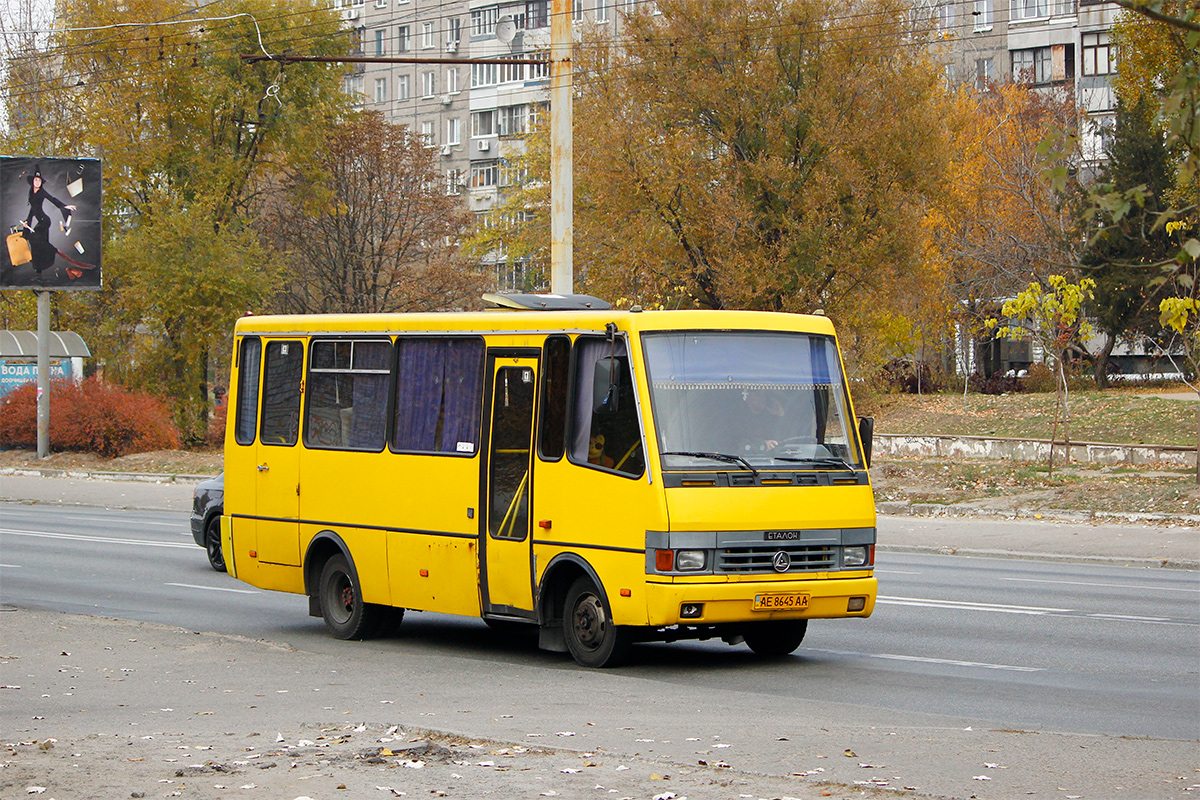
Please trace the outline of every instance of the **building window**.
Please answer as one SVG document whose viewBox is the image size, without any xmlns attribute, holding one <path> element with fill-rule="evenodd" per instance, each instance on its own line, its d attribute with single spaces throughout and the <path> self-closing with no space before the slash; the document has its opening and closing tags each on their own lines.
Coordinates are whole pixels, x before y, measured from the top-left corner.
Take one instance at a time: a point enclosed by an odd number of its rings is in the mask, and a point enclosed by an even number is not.
<svg viewBox="0 0 1200 800">
<path fill-rule="evenodd" d="M 433 23 L 427 22 L 422 24 L 422 47 L 426 49 L 436 47 L 436 43 L 434 34 Z"/>
<path fill-rule="evenodd" d="M 471 171 L 471 179 L 470 184 L 471 188 L 482 188 L 495 187 L 497 183 L 498 173 L 497 163 L 493 162 L 483 162 L 472 164 Z"/>
<path fill-rule="evenodd" d="M 375 80 L 375 103 L 383 103 L 387 101 L 387 82 L 386 78 L 379 78 Z"/>
<path fill-rule="evenodd" d="M 945 2 L 934 7 L 934 19 L 938 31 L 947 32 L 953 31 L 955 24 L 955 9 L 954 4 L 950 2 Z"/>
<path fill-rule="evenodd" d="M 572 0 L 571 14 L 572 22 L 579 23 L 583 21 L 583 0 Z"/>
<path fill-rule="evenodd" d="M 595 17 L 595 21 L 598 23 L 605 23 L 609 21 L 608 8 L 610 0 L 596 0 Z"/>
<path fill-rule="evenodd" d="M 374 31 L 375 45 L 375 56 L 381 56 L 385 55 L 385 41 L 386 31 L 382 29 Z"/>
<path fill-rule="evenodd" d="M 497 111 L 497 133 L 502 136 L 522 135 L 528 132 L 528 107 L 524 105 L 500 107 Z"/>
<path fill-rule="evenodd" d="M 489 136 L 496 134 L 496 110 L 488 110 L 486 111 L 472 113 L 472 137 Z"/>
<path fill-rule="evenodd" d="M 445 142 L 448 145 L 456 145 L 460 144 L 460 119 L 456 118 L 451 118 L 447 120 L 447 136 Z"/>
<path fill-rule="evenodd" d="M 992 31 L 993 27 L 993 0 L 975 0 L 973 15 L 974 19 L 974 32 L 980 32 Z"/>
<path fill-rule="evenodd" d="M 494 64 L 472 64 L 472 87 L 480 87 L 496 85 L 498 76 L 498 65 Z"/>
<path fill-rule="evenodd" d="M 1114 73 L 1116 69 L 1114 54 L 1109 42 L 1109 36 L 1107 32 L 1082 34 L 1082 74 L 1086 76 L 1095 75 L 1106 75 Z"/>
<path fill-rule="evenodd" d="M 1016 21 L 1029 19 L 1044 18 L 1049 16 L 1048 0 L 1012 0 L 1011 11 L 1011 20 Z"/>
<path fill-rule="evenodd" d="M 446 92 L 452 94 L 456 94 L 460 91 L 459 87 L 458 76 L 459 74 L 457 68 L 449 68 L 446 73 Z"/>
<path fill-rule="evenodd" d="M 432 71 L 427 71 L 422 73 L 422 97 L 427 98 L 432 98 L 436 92 L 436 72 Z"/>
<path fill-rule="evenodd" d="M 994 79 L 994 62 L 992 58 L 986 58 L 982 59 L 977 59 L 975 63 L 976 67 L 976 88 L 980 90 L 986 90 Z"/>
<path fill-rule="evenodd" d="M 347 76 L 345 80 L 345 91 L 351 98 L 353 102 L 359 103 L 365 100 L 365 87 L 364 76 L 361 74 Z"/>
<path fill-rule="evenodd" d="M 446 191 L 447 195 L 459 195 L 464 182 L 463 171 L 458 169 L 452 169 L 447 171 L 447 184 Z"/>
<path fill-rule="evenodd" d="M 410 99 L 410 75 L 400 75 L 397 79 L 397 100 L 406 100 Z"/>
<path fill-rule="evenodd" d="M 423 121 L 421 124 L 421 136 L 424 146 L 428 147 L 432 147 L 436 144 L 434 128 L 434 123 L 431 121 Z"/>
<path fill-rule="evenodd" d="M 457 17 L 453 17 L 448 20 L 448 30 L 447 39 L 448 43 L 458 44 L 461 40 L 461 19 Z"/>
<path fill-rule="evenodd" d="M 1051 47 L 1012 51 L 1012 74 L 1015 81 L 1033 84 L 1045 84 L 1051 81 L 1053 73 Z"/>
<path fill-rule="evenodd" d="M 411 45 L 410 40 L 410 29 L 408 25 L 398 27 L 397 36 L 397 48 L 398 52 L 405 52 L 409 51 Z"/>
<path fill-rule="evenodd" d="M 548 27 L 550 23 L 549 18 L 550 4 L 549 0 L 527 0 L 525 14 L 527 28 L 532 29 Z"/>
<path fill-rule="evenodd" d="M 471 13 L 472 36 L 483 36 L 494 35 L 495 31 L 495 27 L 499 18 L 499 10 L 498 5 L 486 8 L 474 10 Z"/>
</svg>

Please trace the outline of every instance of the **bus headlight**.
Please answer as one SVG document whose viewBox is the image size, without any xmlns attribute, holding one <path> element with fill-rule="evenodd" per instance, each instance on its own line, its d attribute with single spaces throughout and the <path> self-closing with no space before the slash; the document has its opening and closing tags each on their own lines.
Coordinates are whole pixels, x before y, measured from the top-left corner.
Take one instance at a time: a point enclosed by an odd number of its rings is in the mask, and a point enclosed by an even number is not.
<svg viewBox="0 0 1200 800">
<path fill-rule="evenodd" d="M 843 547 L 842 564 L 844 568 L 860 567 L 868 565 L 868 548 L 865 546 L 855 546 L 851 547 Z"/>
<path fill-rule="evenodd" d="M 681 550 L 676 553 L 675 565 L 677 571 L 697 571 L 704 570 L 706 566 L 706 551 L 702 550 Z"/>
</svg>

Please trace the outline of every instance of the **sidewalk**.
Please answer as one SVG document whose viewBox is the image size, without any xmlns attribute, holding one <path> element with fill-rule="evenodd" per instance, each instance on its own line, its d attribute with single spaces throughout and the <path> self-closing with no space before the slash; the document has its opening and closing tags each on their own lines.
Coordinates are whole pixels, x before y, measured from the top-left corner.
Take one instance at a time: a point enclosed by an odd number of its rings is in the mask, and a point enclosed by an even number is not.
<svg viewBox="0 0 1200 800">
<path fill-rule="evenodd" d="M 1000 497 L 992 504 L 974 502 L 955 505 L 879 501 L 879 550 L 1072 561 L 1193 569 L 1200 569 L 1200 516 L 1174 518 L 1153 514 L 1131 515 L 1044 511 L 1036 513 L 1008 507 Z M 188 512 L 191 508 L 194 487 L 204 476 L 177 476 L 128 473 L 96 473 L 15 468 L 0 470 L 0 501 Z"/>
</svg>

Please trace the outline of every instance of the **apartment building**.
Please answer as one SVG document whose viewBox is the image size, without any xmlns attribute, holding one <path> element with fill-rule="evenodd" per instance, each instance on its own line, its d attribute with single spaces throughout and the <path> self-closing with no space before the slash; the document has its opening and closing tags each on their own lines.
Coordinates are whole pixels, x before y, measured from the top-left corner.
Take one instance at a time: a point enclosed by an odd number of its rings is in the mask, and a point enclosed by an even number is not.
<svg viewBox="0 0 1200 800">
<path fill-rule="evenodd" d="M 981 86 L 1010 79 L 1037 87 L 1068 90 L 1086 115 L 1081 131 L 1083 158 L 1093 164 L 1103 158 L 1103 139 L 1114 123 L 1116 102 L 1112 84 L 1117 64 L 1108 34 L 1119 7 L 1108 1 L 1078 0 L 918 0 L 918 19 L 936 31 L 937 47 L 950 81 Z"/>
<path fill-rule="evenodd" d="M 411 126 L 440 157 L 447 194 L 462 195 L 470 210 L 484 215 L 497 205 L 503 191 L 517 180 L 508 160 L 523 151 L 523 137 L 548 109 L 551 0 L 337 0 L 342 19 L 356 31 L 361 56 L 420 60 L 430 63 L 363 63 L 346 78 L 346 91 L 359 99 L 360 107 L 381 112 L 389 122 Z M 589 25 L 617 35 L 621 14 L 647 0 L 574 0 L 570 14 L 577 37 Z M 506 264 L 503 254 L 495 254 L 498 289 L 522 288 L 521 265 Z M 513 59 L 539 63 L 480 63 L 480 60 Z"/>
</svg>

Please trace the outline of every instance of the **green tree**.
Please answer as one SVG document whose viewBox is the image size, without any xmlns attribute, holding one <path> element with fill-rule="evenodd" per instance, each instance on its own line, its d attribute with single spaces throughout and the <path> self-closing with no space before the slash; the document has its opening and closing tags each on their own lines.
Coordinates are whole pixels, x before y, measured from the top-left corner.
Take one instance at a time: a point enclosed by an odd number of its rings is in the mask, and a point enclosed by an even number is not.
<svg viewBox="0 0 1200 800">
<path fill-rule="evenodd" d="M 138 0 L 117 4 L 96 0 L 66 0 L 58 4 L 57 31 L 37 57 L 45 67 L 23 73 L 51 76 L 30 85 L 10 85 L 8 149 L 50 155 L 97 156 L 105 160 L 105 290 L 91 301 L 94 354 L 106 364 L 106 375 L 169 394 L 186 444 L 202 441 L 207 420 L 209 359 L 214 341 L 228 336 L 236 316 L 261 304 L 275 290 L 274 271 L 250 227 L 264 179 L 281 165 L 311 156 L 327 122 L 344 107 L 337 67 L 321 64 L 246 64 L 240 54 L 294 50 L 329 55 L 347 52 L 348 36 L 327 4 L 278 0 L 239 0 L 199 9 L 186 0 Z M 39 110 L 37 118 L 13 114 L 28 103 Z"/>
<path fill-rule="evenodd" d="M 1127 208 L 1102 210 L 1092 224 L 1098 228 L 1081 257 L 1083 272 L 1096 282 L 1093 302 L 1089 302 L 1089 312 L 1105 341 L 1098 353 L 1083 352 L 1091 361 L 1098 388 L 1108 386 L 1107 369 L 1111 353 L 1119 338 L 1155 333 L 1158 300 L 1169 285 L 1160 279 L 1154 266 L 1172 258 L 1176 248 L 1171 236 L 1156 222 L 1169 208 L 1174 185 L 1174 172 L 1164 133 L 1154 124 L 1152 100 L 1143 94 L 1131 103 L 1118 103 L 1116 122 L 1106 153 L 1107 158 L 1099 182 L 1110 191 L 1124 192 L 1136 190 L 1141 201 Z"/>
<path fill-rule="evenodd" d="M 1197 400 L 1200 401 L 1200 299 L 1196 297 L 1195 282 L 1192 282 L 1192 296 L 1179 296 L 1163 299 L 1160 304 L 1159 324 L 1173 335 L 1167 349 L 1168 355 L 1172 350 L 1172 345 L 1177 342 L 1182 349 L 1184 357 L 1190 366 L 1191 378 L 1189 385 L 1197 395 Z M 1197 485 L 1200 486 L 1200 404 L 1197 406 Z"/>
<path fill-rule="evenodd" d="M 286 254 L 287 288 L 278 301 L 283 309 L 301 313 L 362 313 L 448 310 L 474 304 L 484 287 L 477 269 L 468 266 L 454 243 L 469 224 L 470 213 L 463 207 L 457 185 L 449 188 L 434 151 L 406 126 L 390 125 L 377 112 L 351 116 L 331 129 L 317 156 L 318 170 L 288 169 L 263 219 L 278 251 Z"/>
<path fill-rule="evenodd" d="M 1046 352 L 1053 357 L 1057 377 L 1056 408 L 1050 439 L 1049 470 L 1053 470 L 1055 446 L 1059 421 L 1062 420 L 1066 450 L 1066 461 L 1070 462 L 1070 448 L 1068 386 L 1065 368 L 1067 353 L 1078 347 L 1092 335 L 1092 326 L 1082 312 L 1085 303 L 1091 299 L 1095 283 L 1089 278 L 1083 278 L 1076 284 L 1069 283 L 1062 275 L 1051 275 L 1047 280 L 1048 286 L 1044 288 L 1040 282 L 1033 282 L 1015 298 L 1005 303 L 1002 310 L 1009 324 L 996 330 L 996 337 L 1024 338 L 1032 336 L 1038 339 Z M 996 327 L 995 319 L 989 321 L 989 326 Z"/>
</svg>

